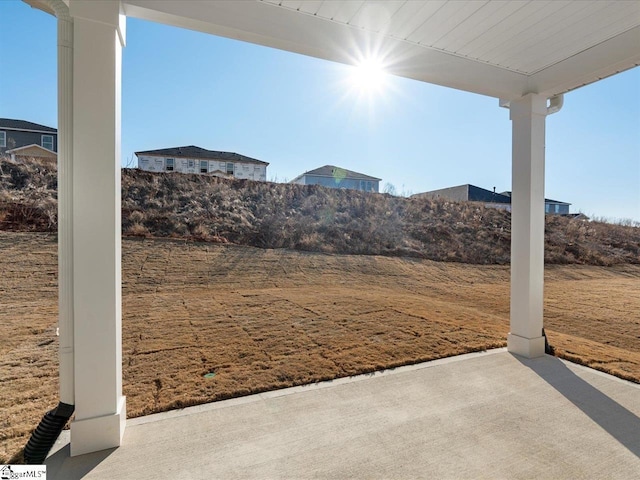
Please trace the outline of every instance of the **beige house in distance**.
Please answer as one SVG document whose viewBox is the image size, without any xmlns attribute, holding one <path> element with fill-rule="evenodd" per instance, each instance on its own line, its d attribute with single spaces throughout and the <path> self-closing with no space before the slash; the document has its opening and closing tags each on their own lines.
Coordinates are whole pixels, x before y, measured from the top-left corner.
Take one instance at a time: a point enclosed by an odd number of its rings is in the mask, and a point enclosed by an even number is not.
<svg viewBox="0 0 640 480">
<path fill-rule="evenodd" d="M 247 179 L 257 181 L 266 181 L 266 169 L 269 163 L 236 153 L 207 150 L 203 148 L 191 145 L 187 146 L 137 152 L 134 152 L 138 158 L 138 169 L 153 172 L 172 172 L 198 174 L 206 174 L 228 178 Z"/>
<path fill-rule="evenodd" d="M 49 159 L 53 161 L 57 161 L 57 153 L 39 145 L 33 144 L 15 148 L 14 149 L 6 150 L 5 154 L 10 155 L 11 159 L 14 160 L 19 157 L 28 157 L 45 159 Z"/>
</svg>

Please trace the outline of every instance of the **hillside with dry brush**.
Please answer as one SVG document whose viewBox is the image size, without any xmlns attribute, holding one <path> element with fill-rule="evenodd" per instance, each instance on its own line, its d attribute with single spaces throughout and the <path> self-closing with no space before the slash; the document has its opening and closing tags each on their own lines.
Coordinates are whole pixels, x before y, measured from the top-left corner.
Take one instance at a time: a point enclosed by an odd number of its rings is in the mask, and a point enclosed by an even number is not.
<svg viewBox="0 0 640 480">
<path fill-rule="evenodd" d="M 183 238 L 199 241 L 328 253 L 403 256 L 477 264 L 509 264 L 511 213 L 486 207 L 476 203 L 399 197 L 348 190 L 330 189 L 323 187 L 223 179 L 209 176 L 146 172 L 135 169 L 122 169 L 122 230 L 124 236 Z M 574 264 L 609 265 L 640 262 L 640 227 L 574 219 L 558 216 L 546 216 L 545 261 L 549 264 Z M 56 164 L 39 160 L 15 161 L 0 159 L 0 230 L 55 232 L 57 227 Z"/>
</svg>

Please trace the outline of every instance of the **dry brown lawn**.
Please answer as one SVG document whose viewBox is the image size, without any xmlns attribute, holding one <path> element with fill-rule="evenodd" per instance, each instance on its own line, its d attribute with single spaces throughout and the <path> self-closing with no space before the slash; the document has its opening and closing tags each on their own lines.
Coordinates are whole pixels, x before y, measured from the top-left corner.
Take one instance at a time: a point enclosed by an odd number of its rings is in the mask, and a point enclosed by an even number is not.
<svg viewBox="0 0 640 480">
<path fill-rule="evenodd" d="M 504 266 L 482 266 L 374 256 L 333 255 L 156 240 L 123 240 L 123 322 L 124 390 L 130 417 L 262 391 L 338 377 L 505 345 L 509 306 L 509 268 Z M 0 327 L 2 343 L 0 350 L 0 462 L 4 463 L 19 452 L 44 412 L 57 404 L 57 266 L 55 237 L 42 234 L 0 232 Z M 562 356 L 640 383 L 640 266 L 593 267 L 575 266 L 551 266 L 546 270 L 545 323 L 550 342 Z"/>
</svg>

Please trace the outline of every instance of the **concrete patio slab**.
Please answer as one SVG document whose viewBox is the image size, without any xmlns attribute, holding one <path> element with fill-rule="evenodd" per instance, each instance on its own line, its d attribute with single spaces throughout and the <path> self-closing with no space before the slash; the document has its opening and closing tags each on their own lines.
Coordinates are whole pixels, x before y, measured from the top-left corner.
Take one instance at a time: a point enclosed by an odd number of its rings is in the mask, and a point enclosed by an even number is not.
<svg viewBox="0 0 640 480">
<path fill-rule="evenodd" d="M 549 356 L 527 361 L 501 349 L 409 366 L 378 373 L 272 392 L 129 420 L 121 448 L 69 458 L 68 432 L 64 432 L 47 460 L 48 478 L 59 479 L 272 479 L 419 478 L 466 479 L 476 478 L 637 479 L 640 471 L 640 386 Z"/>
</svg>

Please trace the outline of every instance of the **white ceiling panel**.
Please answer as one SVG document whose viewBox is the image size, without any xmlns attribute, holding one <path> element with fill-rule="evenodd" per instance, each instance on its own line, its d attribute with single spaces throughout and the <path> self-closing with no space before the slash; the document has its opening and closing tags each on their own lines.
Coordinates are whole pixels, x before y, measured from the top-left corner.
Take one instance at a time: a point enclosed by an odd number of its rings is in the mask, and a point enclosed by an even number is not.
<svg viewBox="0 0 640 480">
<path fill-rule="evenodd" d="M 295 10 L 299 10 L 301 6 L 305 3 L 303 0 L 282 0 L 284 1 L 274 2 L 275 3 L 280 5 Z"/>
<path fill-rule="evenodd" d="M 396 11 L 390 19 L 388 26 L 386 30 L 386 34 L 396 38 L 404 38 L 422 23 L 420 12 L 428 6 L 423 2 L 410 1 L 412 2 L 403 2 L 402 6 Z"/>
<path fill-rule="evenodd" d="M 492 48 L 487 50 L 482 53 L 482 59 L 492 64 L 501 65 L 499 59 L 505 57 L 511 52 L 518 51 L 529 46 L 534 46 L 547 36 L 563 28 L 563 26 L 571 17 L 574 12 L 569 5 L 563 2 L 552 2 L 549 6 L 548 11 L 539 11 L 529 17 L 524 21 L 513 25 L 513 35 L 509 38 L 505 38 Z"/>
<path fill-rule="evenodd" d="M 571 30 L 572 25 L 579 25 L 593 15 L 597 15 L 608 7 L 608 2 L 601 1 L 589 4 L 578 12 L 566 5 L 563 9 L 557 11 L 551 20 L 544 20 L 544 25 L 536 24 L 521 32 L 515 40 L 485 56 L 486 61 L 499 65 L 511 65 L 513 59 L 518 57 L 525 51 L 527 56 L 535 51 L 542 41 L 548 41 L 560 45 L 573 38 L 574 34 Z M 527 63 L 528 58 L 522 62 Z"/>
<path fill-rule="evenodd" d="M 363 28 L 375 32 L 387 32 L 390 24 L 391 20 L 401 7 L 406 4 L 406 0 L 394 0 L 392 1 L 382 1 L 368 2 L 362 6 L 350 21 L 349 24 L 353 26 Z"/>
<path fill-rule="evenodd" d="M 432 47 L 451 30 L 466 20 L 487 3 L 480 1 L 455 1 L 453 2 L 448 2 L 441 8 L 426 22 L 416 31 L 406 40 Z"/>
<path fill-rule="evenodd" d="M 340 2 L 341 6 L 333 16 L 330 20 L 340 23 L 348 24 L 351 20 L 365 3 L 365 1 L 361 1 L 349 0 L 351 1 Z"/>
<path fill-rule="evenodd" d="M 303 4 L 299 7 L 299 11 L 310 14 L 315 15 L 319 10 L 322 4 L 324 3 L 323 0 L 306 0 L 300 3 Z"/>
<path fill-rule="evenodd" d="M 507 17 L 517 10 L 523 7 L 527 2 L 527 0 L 513 0 L 515 1 L 503 2 L 492 1 L 486 3 L 470 17 L 453 28 L 439 40 L 442 42 L 447 42 L 446 50 L 456 53 L 463 47 L 476 40 L 478 37 L 491 29 L 501 21 L 500 19 Z"/>
<path fill-rule="evenodd" d="M 554 11 L 561 7 L 564 2 L 556 1 L 544 1 L 540 0 L 539 2 L 528 2 L 521 8 L 517 10 L 505 18 L 503 18 L 491 29 L 483 33 L 472 42 L 458 50 L 459 53 L 472 58 L 483 59 L 483 55 L 492 50 L 506 41 L 517 39 L 518 34 L 529 24 L 537 22 L 540 18 L 544 18 L 547 14 L 548 9 Z M 539 7 L 538 3 L 543 7 Z"/>
<path fill-rule="evenodd" d="M 341 8 L 341 2 L 329 1 L 323 1 L 320 7 L 316 13 L 316 15 L 320 18 L 333 19 L 336 14 Z"/>
<path fill-rule="evenodd" d="M 628 9 L 622 9 L 619 4 L 606 9 L 606 15 L 595 14 L 589 17 L 588 21 L 590 28 L 584 30 L 584 23 L 575 23 L 571 25 L 564 25 L 553 33 L 548 32 L 540 41 L 535 44 L 511 53 L 511 57 L 507 65 L 511 68 L 533 73 L 537 72 L 596 44 L 614 37 L 629 30 L 639 24 L 640 14 L 636 17 L 629 15 Z M 591 21 L 594 19 L 602 19 L 599 21 Z"/>
<path fill-rule="evenodd" d="M 425 2 L 408 2 L 403 8 L 407 8 L 411 16 L 405 16 L 402 22 L 398 21 L 392 22 L 392 28 L 387 33 L 397 38 L 406 39 L 414 32 L 418 29 L 443 7 L 447 1 L 434 1 Z"/>
<path fill-rule="evenodd" d="M 470 1 L 463 4 L 457 11 L 446 20 L 444 20 L 441 24 L 433 26 L 427 37 L 421 39 L 419 43 L 447 50 L 449 49 L 447 37 L 450 33 L 466 23 L 469 19 L 474 17 L 476 13 L 488 4 L 488 1 Z"/>
</svg>

